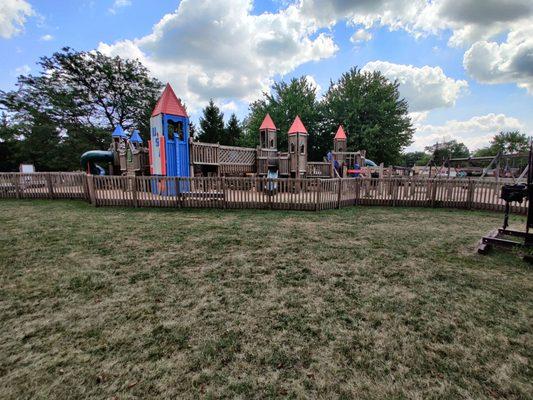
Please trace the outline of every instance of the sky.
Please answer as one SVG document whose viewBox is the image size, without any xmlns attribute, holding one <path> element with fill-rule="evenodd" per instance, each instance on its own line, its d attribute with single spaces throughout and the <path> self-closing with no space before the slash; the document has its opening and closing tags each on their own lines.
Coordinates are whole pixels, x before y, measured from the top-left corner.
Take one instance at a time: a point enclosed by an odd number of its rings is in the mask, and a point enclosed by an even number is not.
<svg viewBox="0 0 533 400">
<path fill-rule="evenodd" d="M 438 141 L 455 139 L 464 143 L 472 150 L 485 146 L 498 131 L 517 130 L 533 136 L 533 0 L 219 0 L 78 0 L 1 0 L 0 5 L 0 90 L 14 90 L 18 74 L 39 74 L 38 60 L 66 46 L 85 51 L 98 50 L 106 54 L 138 59 L 160 80 L 171 83 L 176 93 L 186 104 L 194 122 L 212 97 L 228 117 L 233 112 L 242 119 L 247 113 L 249 102 L 259 98 L 275 81 L 304 76 L 316 86 L 319 96 L 346 71 L 355 66 L 368 71 L 379 70 L 388 78 L 399 82 L 400 95 L 407 99 L 416 131 L 408 150 L 419 150 Z"/>
</svg>

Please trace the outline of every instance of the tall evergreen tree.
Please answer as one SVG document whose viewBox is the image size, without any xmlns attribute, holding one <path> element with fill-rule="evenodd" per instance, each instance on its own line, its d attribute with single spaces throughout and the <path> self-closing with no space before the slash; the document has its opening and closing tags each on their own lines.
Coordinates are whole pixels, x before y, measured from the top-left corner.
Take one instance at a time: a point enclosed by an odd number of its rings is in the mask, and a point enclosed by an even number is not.
<svg viewBox="0 0 533 400">
<path fill-rule="evenodd" d="M 203 110 L 203 114 L 200 118 L 200 132 L 198 139 L 203 142 L 212 143 L 219 143 L 223 140 L 224 132 L 224 127 L 223 114 L 215 104 L 212 98 L 209 103 Z"/>
<path fill-rule="evenodd" d="M 235 114 L 233 112 L 228 121 L 225 130 L 225 134 L 223 138 L 220 143 L 222 144 L 234 146 L 239 145 L 241 141 L 242 129 L 240 124 Z"/>
<path fill-rule="evenodd" d="M 347 132 L 348 140 L 348 149 L 352 151 L 363 149 L 367 151 L 367 156 L 377 162 L 388 164 L 399 162 L 401 158 L 401 151 L 410 144 L 414 130 L 408 115 L 408 105 L 405 99 L 400 98 L 397 82 L 390 82 L 379 72 L 363 72 L 355 67 L 344 73 L 337 82 L 332 82 L 322 101 L 321 129 L 324 136 L 336 130 L 341 123 Z"/>
</svg>

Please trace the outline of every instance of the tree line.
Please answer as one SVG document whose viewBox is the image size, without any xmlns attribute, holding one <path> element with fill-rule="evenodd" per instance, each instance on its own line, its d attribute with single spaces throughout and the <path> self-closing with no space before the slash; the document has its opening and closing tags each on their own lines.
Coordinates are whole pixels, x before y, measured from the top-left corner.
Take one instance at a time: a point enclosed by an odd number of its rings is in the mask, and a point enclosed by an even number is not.
<svg viewBox="0 0 533 400">
<path fill-rule="evenodd" d="M 35 75 L 23 75 L 18 77 L 15 91 L 0 91 L 0 106 L 3 112 L 0 121 L 0 171 L 16 170 L 21 162 L 34 163 L 38 170 L 79 170 L 79 157 L 86 150 L 108 148 L 110 133 L 118 123 L 128 130 L 138 129 L 144 139 L 148 139 L 150 114 L 163 88 L 162 83 L 151 76 L 146 68 L 139 61 L 107 56 L 97 51 L 81 52 L 65 47 L 51 56 L 40 58 L 41 72 Z M 376 162 L 394 163 L 400 161 L 402 149 L 410 144 L 413 131 L 406 101 L 400 97 L 397 83 L 389 81 L 378 72 L 363 72 L 357 68 L 352 68 L 331 84 L 325 95 L 320 99 L 315 88 L 305 77 L 274 83 L 270 92 L 250 104 L 248 116 L 241 122 L 233 113 L 225 124 L 224 115 L 212 99 L 203 110 L 198 129 L 191 123 L 191 132 L 198 140 L 223 144 L 254 147 L 258 144 L 258 128 L 268 111 L 279 128 L 278 149 L 287 151 L 287 131 L 296 115 L 300 115 L 309 133 L 309 155 L 311 160 L 321 160 L 332 146 L 332 135 L 341 123 L 348 134 L 348 150 L 366 149 Z"/>
<path fill-rule="evenodd" d="M 487 146 L 471 152 L 464 143 L 453 140 L 438 143 L 425 147 L 424 151 L 408 152 L 403 155 L 402 165 L 410 167 L 415 166 L 424 166 L 430 163 L 437 165 L 444 165 L 448 159 L 455 158 L 484 157 L 495 157 L 498 153 L 505 154 L 527 153 L 529 150 L 529 144 L 530 138 L 525 134 L 515 131 L 510 131 L 506 132 L 502 131 L 495 135 Z"/>
<path fill-rule="evenodd" d="M 79 170 L 79 157 L 85 151 L 93 149 L 108 149 L 110 134 L 116 125 L 120 124 L 127 130 L 138 129 L 143 139 L 149 138 L 149 116 L 164 86 L 139 61 L 107 56 L 97 51 L 81 52 L 65 47 L 51 56 L 40 58 L 41 72 L 36 75 L 22 75 L 18 77 L 15 91 L 0 91 L 0 171 L 15 171 L 22 162 L 35 164 L 38 170 Z M 191 133 L 198 140 L 219 144 L 254 147 L 259 144 L 259 127 L 266 113 L 270 113 L 278 128 L 278 150 L 287 151 L 287 131 L 297 114 L 301 117 L 309 133 L 308 147 L 310 160 L 320 161 L 332 147 L 333 134 L 341 123 L 348 135 L 347 148 L 351 151 L 365 149 L 370 159 L 387 164 L 422 163 L 427 153 L 402 153 L 411 142 L 414 130 L 408 112 L 408 104 L 399 94 L 397 82 L 390 82 L 379 72 L 364 72 L 355 67 L 344 73 L 337 81 L 332 81 L 324 95 L 320 97 L 315 87 L 304 77 L 273 83 L 271 90 L 249 105 L 248 115 L 240 122 L 234 113 L 224 123 L 224 114 L 212 99 L 202 111 L 198 128 L 191 123 Z M 450 147 L 455 155 L 465 150 L 459 145 Z"/>
</svg>

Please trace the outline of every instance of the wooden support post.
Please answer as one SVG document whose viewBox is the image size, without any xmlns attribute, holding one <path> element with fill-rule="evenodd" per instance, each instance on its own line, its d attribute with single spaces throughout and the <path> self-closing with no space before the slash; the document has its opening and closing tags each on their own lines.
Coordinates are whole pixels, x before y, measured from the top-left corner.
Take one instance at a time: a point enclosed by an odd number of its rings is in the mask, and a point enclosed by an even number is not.
<svg viewBox="0 0 533 400">
<path fill-rule="evenodd" d="M 475 187 L 475 183 L 474 181 L 470 179 L 468 183 L 467 194 L 467 203 L 466 205 L 468 209 L 473 209 L 473 204 Z"/>
<path fill-rule="evenodd" d="M 87 179 L 89 195 L 91 205 L 96 206 L 96 200 L 94 182 L 94 176 L 92 175 L 87 175 Z"/>
<path fill-rule="evenodd" d="M 20 183 L 20 175 L 15 173 L 14 175 L 13 173 L 13 183 L 15 190 L 17 200 L 21 198 Z"/>
<path fill-rule="evenodd" d="M 226 209 L 227 207 L 227 188 L 226 177 L 222 177 L 221 180 L 222 189 L 223 197 L 223 209 Z"/>
<path fill-rule="evenodd" d="M 391 179 L 391 190 L 392 206 L 396 206 L 397 204 L 398 186 L 398 181 L 395 179 Z"/>
<path fill-rule="evenodd" d="M 355 181 L 355 192 L 354 205 L 359 205 L 361 186 L 361 178 Z"/>
<path fill-rule="evenodd" d="M 53 185 L 50 173 L 46 173 L 45 178 L 47 184 L 48 190 L 48 198 L 52 199 L 54 198 L 54 194 Z"/>
<path fill-rule="evenodd" d="M 439 182 L 435 179 L 433 179 L 431 183 L 432 183 L 431 190 L 431 207 L 436 207 L 436 200 L 437 186 L 437 182 Z"/>
<path fill-rule="evenodd" d="M 341 201 L 342 189 L 342 185 L 343 181 L 342 179 L 338 179 L 338 190 L 337 207 L 335 208 L 339 209 L 340 207 Z"/>
<path fill-rule="evenodd" d="M 266 189 L 267 194 L 268 192 L 269 205 L 269 209 L 271 210 L 273 209 L 273 205 L 272 201 L 273 193 L 274 191 L 269 189 L 273 188 L 273 181 L 271 178 L 267 178 L 266 182 L 267 186 L 267 187 L 262 190 L 264 190 Z M 278 184 L 279 186 L 279 181 Z"/>
<path fill-rule="evenodd" d="M 173 179 L 175 187 L 176 193 L 175 192 L 176 198 L 175 206 L 178 208 L 181 208 L 181 184 L 180 177 L 174 177 Z"/>
<path fill-rule="evenodd" d="M 88 182 L 88 178 L 87 180 L 88 175 L 85 173 L 83 176 L 83 185 L 84 199 L 88 202 L 90 203 L 91 201 L 89 193 Z"/>
<path fill-rule="evenodd" d="M 321 184 L 320 179 L 317 178 L 315 181 L 316 183 L 316 190 L 315 207 L 315 211 L 317 211 L 319 210 L 321 191 Z"/>
<path fill-rule="evenodd" d="M 132 176 L 131 178 L 130 176 L 130 185 L 132 193 L 132 201 L 133 207 L 137 208 L 138 207 L 137 190 L 137 181 L 136 176 Z"/>
</svg>

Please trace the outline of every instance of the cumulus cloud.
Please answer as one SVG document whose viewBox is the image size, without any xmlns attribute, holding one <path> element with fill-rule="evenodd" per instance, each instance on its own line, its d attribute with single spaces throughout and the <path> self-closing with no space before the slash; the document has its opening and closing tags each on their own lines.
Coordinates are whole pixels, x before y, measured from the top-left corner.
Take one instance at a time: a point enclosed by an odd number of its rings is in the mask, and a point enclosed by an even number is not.
<svg viewBox="0 0 533 400">
<path fill-rule="evenodd" d="M 0 37 L 7 39 L 13 37 L 21 32 L 26 21 L 27 17 L 35 15 L 35 13 L 30 4 L 24 0 L 2 0 L 0 3 Z"/>
<path fill-rule="evenodd" d="M 340 20 L 345 20 L 355 27 L 364 27 L 355 32 L 352 41 L 362 40 L 366 29 L 376 25 L 389 27 L 390 30 L 402 29 L 417 37 L 452 32 L 448 42 L 450 46 L 470 47 L 465 56 L 464 65 L 472 76 L 482 82 L 491 83 L 512 82 L 531 91 L 532 59 L 531 31 L 533 24 L 533 2 L 529 0 L 460 0 L 394 0 L 331 0 L 327 2 L 319 0 L 301 0 L 300 6 L 304 15 L 314 20 L 316 24 L 330 26 Z M 500 44 L 491 40 L 509 32 L 507 42 Z"/>
<path fill-rule="evenodd" d="M 509 33 L 506 41 L 500 44 L 493 42 L 481 41 L 476 43 L 465 53 L 463 61 L 464 68 L 468 71 L 471 76 L 480 82 L 492 84 L 499 83 L 515 83 L 520 87 L 524 88 L 531 94 L 533 94 L 533 26 L 528 26 L 523 29 Z"/>
<path fill-rule="evenodd" d="M 153 28 L 152 33 L 139 39 L 119 41 L 113 44 L 100 43 L 98 49 L 107 54 L 139 59 L 158 77 L 164 81 L 170 81 L 179 95 L 185 98 L 188 105 L 194 109 L 210 98 L 233 98 L 249 100 L 267 90 L 275 75 L 288 73 L 303 63 L 315 61 L 332 56 L 338 50 L 332 38 L 323 32 L 319 32 L 316 24 L 302 17 L 299 5 L 292 5 L 275 13 L 252 15 L 252 0 L 229 0 L 222 2 L 215 0 L 183 0 L 175 12 L 165 15 Z"/>
<path fill-rule="evenodd" d="M 112 5 L 108 10 L 111 14 L 115 14 L 121 9 L 126 7 L 131 6 L 132 3 L 131 0 L 115 0 Z"/>
<path fill-rule="evenodd" d="M 410 107 L 410 111 L 415 112 L 425 111 L 440 107 L 449 107 L 454 106 L 457 99 L 468 87 L 467 81 L 461 80 L 455 80 L 447 76 L 440 67 L 436 67 L 424 66 L 420 68 L 409 65 L 396 64 L 380 60 L 367 63 L 362 69 L 364 71 L 379 71 L 391 81 L 398 81 L 401 95 L 406 98 Z"/>
<path fill-rule="evenodd" d="M 306 79 L 309 84 L 315 89 L 317 96 L 320 96 L 322 92 L 322 88 L 321 87 L 317 82 L 315 78 L 311 75 L 306 75 Z"/>
<path fill-rule="evenodd" d="M 417 36 L 435 34 L 449 29 L 452 33 L 449 44 L 456 45 L 470 44 L 476 41 L 489 38 L 510 29 L 515 29 L 518 25 L 526 25 L 533 16 L 533 3 L 529 0 L 482 0 L 462 0 L 458 2 L 454 0 L 354 0 L 350 1 L 342 0 L 330 0 L 326 2 L 321 0 L 301 0 L 302 11 L 307 17 L 312 18 L 320 25 L 332 25 L 339 20 L 346 20 L 354 25 L 361 25 L 367 28 L 376 25 L 387 26 L 391 29 L 402 29 Z"/>
<path fill-rule="evenodd" d="M 518 119 L 501 114 L 490 113 L 486 115 L 473 117 L 467 120 L 451 120 L 442 125 L 436 125 L 426 124 L 423 119 L 416 121 L 415 125 L 416 131 L 413 138 L 414 142 L 407 151 L 416 151 L 423 150 L 425 146 L 431 145 L 437 142 L 456 140 L 465 144 L 471 151 L 488 145 L 490 141 L 495 135 L 501 131 L 524 130 L 524 126 Z"/>
<path fill-rule="evenodd" d="M 53 35 L 49 34 L 44 34 L 46 35 L 41 36 L 41 40 L 44 41 L 50 41 L 54 39 Z"/>
<path fill-rule="evenodd" d="M 353 43 L 359 43 L 371 40 L 373 35 L 369 32 L 363 29 L 359 29 L 351 36 L 350 41 Z"/>
<path fill-rule="evenodd" d="M 26 64 L 16 68 L 15 71 L 16 75 L 26 75 L 30 73 L 31 71 L 31 67 L 30 67 Z"/>
</svg>

